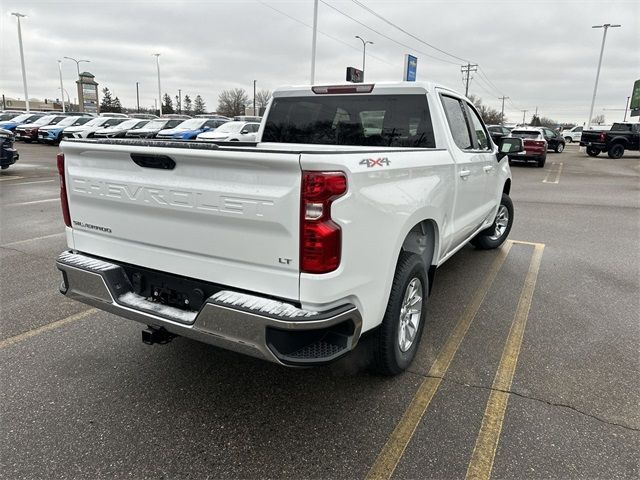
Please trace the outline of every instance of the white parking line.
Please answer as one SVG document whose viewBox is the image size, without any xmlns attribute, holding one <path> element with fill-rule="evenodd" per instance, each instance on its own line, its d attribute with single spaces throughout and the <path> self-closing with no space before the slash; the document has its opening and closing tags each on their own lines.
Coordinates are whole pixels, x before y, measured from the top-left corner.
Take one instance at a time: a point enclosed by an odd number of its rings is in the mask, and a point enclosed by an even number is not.
<svg viewBox="0 0 640 480">
<path fill-rule="evenodd" d="M 29 205 L 52 202 L 56 201 L 60 201 L 60 197 L 55 197 L 57 198 L 39 200 L 33 201 L 14 203 L 6 204 L 2 206 L 6 207 Z"/>
<path fill-rule="evenodd" d="M 56 182 L 59 180 L 42 180 L 38 181 L 35 181 L 21 182 L 10 184 L 7 186 L 27 185 L 33 184 L 48 183 Z"/>
<path fill-rule="evenodd" d="M 15 180 L 25 178 L 21 176 L 8 176 L 4 177 L 4 176 L 0 178 L 0 182 L 4 181 Z"/>
<path fill-rule="evenodd" d="M 19 241 L 11 242 L 6 244 L 0 245 L 0 247 L 10 247 L 27 243 L 34 241 L 42 240 L 45 239 L 52 238 L 65 235 L 65 232 L 58 232 L 60 233 L 51 234 L 32 238 Z"/>
<path fill-rule="evenodd" d="M 546 177 L 542 182 L 543 183 L 547 183 L 558 184 L 563 167 L 563 162 L 558 163 L 557 165 L 554 161 L 551 166 L 558 165 L 558 168 L 556 172 L 552 167 L 549 171 Z M 553 175 L 551 174 L 555 174 L 555 179 L 551 181 L 550 178 Z"/>
</svg>

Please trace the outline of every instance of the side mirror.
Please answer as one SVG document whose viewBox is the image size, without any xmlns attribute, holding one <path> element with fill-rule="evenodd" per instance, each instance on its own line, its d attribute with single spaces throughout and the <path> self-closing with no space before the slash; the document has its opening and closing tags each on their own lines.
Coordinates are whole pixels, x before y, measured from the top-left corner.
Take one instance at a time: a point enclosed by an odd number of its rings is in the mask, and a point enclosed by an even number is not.
<svg viewBox="0 0 640 480">
<path fill-rule="evenodd" d="M 250 132 L 246 129 L 243 129 L 241 132 L 241 134 L 247 134 Z"/>
<path fill-rule="evenodd" d="M 510 137 L 504 137 L 499 141 L 498 147 L 497 160 L 499 161 L 506 156 L 524 151 L 523 142 L 522 138 Z"/>
</svg>

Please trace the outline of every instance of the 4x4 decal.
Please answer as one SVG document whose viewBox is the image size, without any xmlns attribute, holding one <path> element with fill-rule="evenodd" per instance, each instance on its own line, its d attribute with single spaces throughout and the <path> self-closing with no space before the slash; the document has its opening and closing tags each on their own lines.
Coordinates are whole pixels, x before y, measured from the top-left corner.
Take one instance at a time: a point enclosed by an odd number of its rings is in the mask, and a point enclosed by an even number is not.
<svg viewBox="0 0 640 480">
<path fill-rule="evenodd" d="M 382 157 L 380 158 L 369 158 L 363 159 L 358 163 L 361 165 L 366 165 L 368 169 L 369 168 L 375 167 L 377 166 L 382 167 L 391 165 L 390 164 L 390 160 L 386 157 Z"/>
</svg>

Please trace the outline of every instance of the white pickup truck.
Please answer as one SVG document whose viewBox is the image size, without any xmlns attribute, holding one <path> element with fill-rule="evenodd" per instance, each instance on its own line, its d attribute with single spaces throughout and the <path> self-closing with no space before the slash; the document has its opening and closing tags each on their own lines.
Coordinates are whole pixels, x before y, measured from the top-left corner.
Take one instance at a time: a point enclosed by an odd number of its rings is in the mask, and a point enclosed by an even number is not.
<svg viewBox="0 0 640 480">
<path fill-rule="evenodd" d="M 496 147 L 472 103 L 454 91 L 431 83 L 410 83 L 288 87 L 275 91 L 255 143 L 214 144 L 194 141 L 112 140 L 64 140 L 57 160 L 61 183 L 61 199 L 69 250 L 58 256 L 57 265 L 62 274 L 61 292 L 71 298 L 147 325 L 142 341 L 163 344 L 175 336 L 183 336 L 289 366 L 308 366 L 328 363 L 352 351 L 364 333 L 373 335 L 375 368 L 385 374 L 398 374 L 410 364 L 417 350 L 425 320 L 426 302 L 437 268 L 469 241 L 481 249 L 496 248 L 506 240 L 513 222 L 513 207 L 510 199 L 511 175 L 505 155 L 522 151 L 522 140 L 508 137 Z"/>
</svg>

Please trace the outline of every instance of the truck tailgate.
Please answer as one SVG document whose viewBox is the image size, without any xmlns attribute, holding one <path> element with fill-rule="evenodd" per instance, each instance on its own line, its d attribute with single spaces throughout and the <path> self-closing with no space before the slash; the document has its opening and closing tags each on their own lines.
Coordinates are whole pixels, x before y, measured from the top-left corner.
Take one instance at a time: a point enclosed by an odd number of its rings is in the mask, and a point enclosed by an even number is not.
<svg viewBox="0 0 640 480">
<path fill-rule="evenodd" d="M 64 142 L 61 147 L 64 154 L 70 213 L 73 225 L 73 248 L 79 251 L 121 262 L 293 300 L 299 298 L 299 216 L 301 172 L 298 153 L 254 151 L 235 149 L 215 150 Z"/>
</svg>

